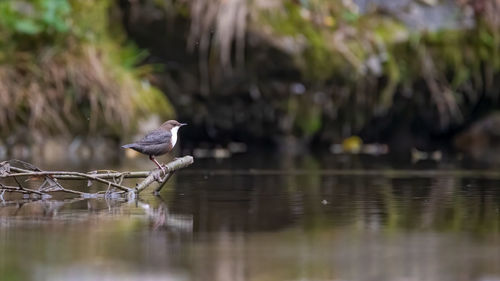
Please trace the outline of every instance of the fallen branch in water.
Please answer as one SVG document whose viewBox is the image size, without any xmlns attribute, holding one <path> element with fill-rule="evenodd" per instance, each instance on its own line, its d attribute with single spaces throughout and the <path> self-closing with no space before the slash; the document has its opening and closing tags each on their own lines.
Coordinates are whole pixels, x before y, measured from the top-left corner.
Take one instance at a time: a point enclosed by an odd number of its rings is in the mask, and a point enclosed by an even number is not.
<svg viewBox="0 0 500 281">
<path fill-rule="evenodd" d="M 179 158 L 165 165 L 166 174 L 162 180 L 161 175 L 162 171 L 159 169 L 155 170 L 146 177 L 141 183 L 136 186 L 135 191 L 136 193 L 140 193 L 143 190 L 156 180 L 160 183 L 160 189 L 176 170 L 187 167 L 193 163 L 193 157 L 189 156 L 185 156 L 187 157 Z"/>
<path fill-rule="evenodd" d="M 164 167 L 165 173 L 160 169 L 149 171 L 126 172 L 108 171 L 94 171 L 87 173 L 68 171 L 44 171 L 33 165 L 19 160 L 13 160 L 5 161 L 0 163 L 0 180 L 6 180 L 13 179 L 18 186 L 14 186 L 0 183 L 0 200 L 5 192 L 19 193 L 29 196 L 52 197 L 49 193 L 62 192 L 78 195 L 82 197 L 113 197 L 127 194 L 130 197 L 134 197 L 156 181 L 159 185 L 154 192 L 159 192 L 175 171 L 186 167 L 192 164 L 194 160 L 192 156 L 186 156 L 167 163 Z M 90 187 L 92 182 L 100 183 L 106 186 L 107 190 L 103 190 L 92 193 L 79 191 L 62 186 L 57 180 L 87 180 Z M 17 178 L 25 178 L 25 181 L 29 181 L 43 179 L 42 183 L 36 188 L 25 188 Z M 123 185 L 123 180 L 131 178 L 145 178 L 133 188 Z"/>
</svg>

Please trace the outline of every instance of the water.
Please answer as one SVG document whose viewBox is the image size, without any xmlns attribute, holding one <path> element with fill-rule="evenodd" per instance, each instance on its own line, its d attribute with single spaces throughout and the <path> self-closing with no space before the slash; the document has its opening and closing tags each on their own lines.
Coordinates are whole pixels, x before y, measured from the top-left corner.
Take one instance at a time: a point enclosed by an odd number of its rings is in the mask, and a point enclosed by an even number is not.
<svg viewBox="0 0 500 281">
<path fill-rule="evenodd" d="M 461 163 L 436 164 L 432 162 L 414 164 L 377 158 L 314 157 L 286 158 L 259 154 L 251 156 L 240 156 L 225 160 L 197 160 L 193 166 L 175 175 L 159 198 L 145 193 L 139 201 L 80 200 L 23 202 L 17 201 L 0 203 L 0 280 L 302 280 L 440 280 L 478 280 L 485 281 L 500 280 L 500 179 L 495 173 L 486 175 L 479 169 L 463 173 Z M 125 163 L 129 166 L 151 166 L 147 162 Z"/>
</svg>

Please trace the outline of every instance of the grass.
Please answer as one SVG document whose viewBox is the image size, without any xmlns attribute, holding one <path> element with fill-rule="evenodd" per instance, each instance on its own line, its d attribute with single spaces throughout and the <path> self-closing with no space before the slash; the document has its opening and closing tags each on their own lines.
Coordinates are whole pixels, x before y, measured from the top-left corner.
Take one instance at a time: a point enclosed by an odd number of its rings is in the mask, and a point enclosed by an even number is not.
<svg viewBox="0 0 500 281">
<path fill-rule="evenodd" d="M 141 51 L 124 43 L 119 33 L 112 35 L 109 31 L 111 1 L 39 0 L 29 2 L 20 0 L 12 0 L 0 3 L 0 98 L 0 126 L 2 130 L 1 137 L 7 137 L 21 128 L 28 128 L 32 134 L 53 135 L 97 134 L 118 137 L 128 133 L 133 129 L 138 119 L 156 113 L 164 119 L 173 116 L 174 110 L 161 92 L 145 83 L 149 70 L 136 68 L 136 64 L 141 58 Z"/>
</svg>

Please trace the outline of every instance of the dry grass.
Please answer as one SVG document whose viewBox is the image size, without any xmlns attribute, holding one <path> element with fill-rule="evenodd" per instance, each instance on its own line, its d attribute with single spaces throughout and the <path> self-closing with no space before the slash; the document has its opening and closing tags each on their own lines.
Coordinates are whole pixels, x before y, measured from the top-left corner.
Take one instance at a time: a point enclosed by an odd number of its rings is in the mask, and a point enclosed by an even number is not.
<svg viewBox="0 0 500 281">
<path fill-rule="evenodd" d="M 236 59 L 237 63 L 243 63 L 244 57 L 245 34 L 249 9 L 249 1 L 245 0 L 188 0 L 192 20 L 189 38 L 189 45 L 193 48 L 199 41 L 200 49 L 200 54 L 202 58 L 207 59 L 208 52 L 211 44 L 217 47 L 217 51 L 220 63 L 223 68 L 228 69 L 232 68 L 231 58 L 232 46 L 234 41 L 236 45 Z"/>
<path fill-rule="evenodd" d="M 136 66 L 139 51 L 131 46 L 125 46 L 119 23 L 112 15 L 114 0 L 104 0 L 80 1 L 76 0 L 58 1 L 71 8 L 56 13 L 51 10 L 55 0 L 4 2 L 0 25 L 0 77 L 0 139 L 12 135 L 24 138 L 32 136 L 61 135 L 73 136 L 90 134 L 117 137 L 128 134 L 135 125 L 138 118 L 156 112 L 161 118 L 172 117 L 173 111 L 165 96 L 160 91 L 141 80 L 148 72 L 145 66 L 138 70 Z M 19 2 L 32 12 L 16 14 Z M 19 23 L 32 22 L 28 29 L 19 29 Z M 27 128 L 30 135 L 24 134 Z"/>
<path fill-rule="evenodd" d="M 47 50 L 37 55 L 18 53 L 15 63 L 0 66 L 0 125 L 3 137 L 9 135 L 20 125 L 28 127 L 32 133 L 47 134 L 59 134 L 92 133 L 96 132 L 118 134 L 123 131 L 127 131 L 136 110 L 133 103 L 137 88 L 132 79 L 124 79 L 123 74 L 115 72 L 116 66 L 111 66 L 107 55 L 95 47 L 89 45 L 75 50 L 57 54 Z"/>
</svg>

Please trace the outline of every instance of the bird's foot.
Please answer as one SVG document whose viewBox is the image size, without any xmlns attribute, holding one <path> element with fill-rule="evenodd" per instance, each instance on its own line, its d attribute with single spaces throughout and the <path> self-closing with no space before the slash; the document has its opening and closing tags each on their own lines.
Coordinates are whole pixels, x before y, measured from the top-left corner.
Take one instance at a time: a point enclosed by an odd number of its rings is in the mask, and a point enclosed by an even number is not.
<svg viewBox="0 0 500 281">
<path fill-rule="evenodd" d="M 161 164 L 160 168 L 162 171 L 165 176 L 167 172 L 166 171 L 166 165 L 165 164 Z"/>
<path fill-rule="evenodd" d="M 159 182 L 163 181 L 162 180 L 162 173 L 155 173 L 154 175 L 154 179 Z M 165 176 L 166 175 L 166 171 L 165 166 L 163 163 L 162 165 L 158 165 L 158 168 L 163 172 L 163 176 Z"/>
<path fill-rule="evenodd" d="M 156 172 L 153 176 L 154 180 L 158 182 L 161 182 L 161 175 L 157 173 Z"/>
</svg>

